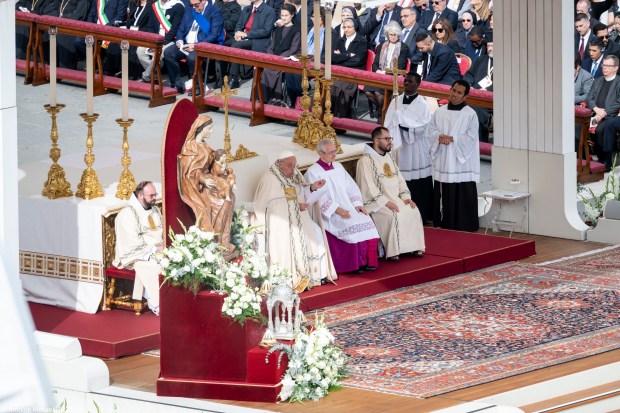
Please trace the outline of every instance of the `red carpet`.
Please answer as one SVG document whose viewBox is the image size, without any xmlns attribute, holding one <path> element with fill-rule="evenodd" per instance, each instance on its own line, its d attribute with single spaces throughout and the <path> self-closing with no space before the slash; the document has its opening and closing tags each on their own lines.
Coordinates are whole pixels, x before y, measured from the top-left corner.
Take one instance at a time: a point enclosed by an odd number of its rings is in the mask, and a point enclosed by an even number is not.
<svg viewBox="0 0 620 413">
<path fill-rule="evenodd" d="M 452 276 L 511 261 L 522 259 L 535 254 L 535 242 L 474 233 L 470 233 L 425 227 L 426 255 L 422 258 L 407 256 L 402 256 L 399 262 L 381 261 L 377 271 L 360 274 L 340 274 L 336 285 L 331 284 L 300 294 L 302 311 L 309 311 L 334 305 L 403 287 L 407 287 Z"/>
<path fill-rule="evenodd" d="M 95 314 L 91 314 L 35 303 L 29 303 L 31 311 L 37 330 L 52 333 L 75 337 L 79 339 L 83 354 L 107 358 L 115 358 L 127 355 L 136 354 L 160 347 L 159 324 L 159 318 L 149 311 L 137 317 L 133 312 L 121 310 L 101 311 Z"/>
<path fill-rule="evenodd" d="M 534 242 L 492 236 L 429 228 L 425 228 L 427 250 L 424 257 L 403 256 L 399 262 L 380 261 L 378 270 L 361 274 L 341 274 L 337 284 L 318 287 L 300 295 L 302 311 L 310 311 L 401 288 L 441 279 L 502 263 L 525 258 L 536 253 Z M 137 317 L 130 311 L 117 310 L 100 312 L 93 315 L 40 304 L 29 303 L 37 330 L 77 337 L 81 342 L 83 354 L 111 358 L 143 352 L 160 346 L 159 319 L 149 312 Z"/>
</svg>

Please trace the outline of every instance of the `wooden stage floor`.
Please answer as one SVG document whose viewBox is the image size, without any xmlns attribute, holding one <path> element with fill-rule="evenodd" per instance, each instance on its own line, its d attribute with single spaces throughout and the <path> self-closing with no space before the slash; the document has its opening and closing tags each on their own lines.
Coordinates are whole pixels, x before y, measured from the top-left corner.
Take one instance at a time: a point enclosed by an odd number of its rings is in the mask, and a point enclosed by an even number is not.
<svg viewBox="0 0 620 413">
<path fill-rule="evenodd" d="M 275 404 L 221 401 L 221 403 L 279 412 L 293 412 L 316 413 L 334 412 L 343 413 L 374 412 L 409 413 L 425 413 L 461 404 L 578 372 L 620 361 L 620 349 L 609 352 L 507 378 L 425 399 L 410 398 L 349 388 L 345 388 L 331 393 L 328 397 L 318 402 L 299 403 L 291 404 L 287 403 Z M 159 358 L 143 355 L 136 355 L 113 360 L 105 360 L 110 372 L 112 385 L 125 388 L 155 393 L 155 385 L 159 372 Z M 513 238 L 536 241 L 537 254 L 521 261 L 531 263 L 540 263 L 605 247 L 607 244 L 594 243 L 523 234 L 513 234 Z M 509 236 L 506 231 L 494 235 Z"/>
</svg>

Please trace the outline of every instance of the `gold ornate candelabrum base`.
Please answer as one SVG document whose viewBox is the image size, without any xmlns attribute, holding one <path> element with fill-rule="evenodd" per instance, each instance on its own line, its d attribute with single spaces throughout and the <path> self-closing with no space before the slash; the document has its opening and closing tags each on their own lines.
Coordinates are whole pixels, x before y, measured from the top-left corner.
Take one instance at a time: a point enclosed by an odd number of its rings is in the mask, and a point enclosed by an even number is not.
<svg viewBox="0 0 620 413">
<path fill-rule="evenodd" d="M 52 144 L 49 155 L 53 162 L 48 172 L 48 176 L 41 194 L 50 199 L 55 199 L 63 197 L 68 197 L 73 195 L 71 188 L 71 184 L 65 179 L 65 171 L 58 163 L 61 153 L 61 151 L 57 144 L 58 138 L 58 134 L 56 118 L 61 109 L 66 106 L 63 104 L 58 104 L 55 106 L 51 106 L 47 103 L 44 107 L 51 117 L 51 128 L 50 137 Z"/>
<path fill-rule="evenodd" d="M 231 159 L 231 161 L 235 161 L 249 158 L 258 156 L 258 153 L 251 151 L 247 148 L 240 144 L 237 149 L 234 156 Z"/>
<path fill-rule="evenodd" d="M 128 169 L 131 164 L 131 158 L 128 154 L 129 150 L 128 135 L 128 129 L 132 124 L 134 120 L 130 119 L 124 120 L 120 119 L 116 119 L 116 121 L 123 130 L 123 140 L 122 145 L 123 155 L 121 158 L 121 164 L 123 168 L 119 180 L 116 193 L 116 197 L 122 200 L 128 200 L 131 196 L 137 185 L 133 173 Z"/>
<path fill-rule="evenodd" d="M 340 142 L 337 138 L 337 134 L 331 125 L 333 121 L 333 116 L 331 112 L 331 87 L 334 82 L 332 79 L 322 79 L 322 86 L 325 96 L 325 112 L 323 118 L 326 133 L 325 138 L 329 138 L 333 140 L 336 146 L 336 148 L 339 154 L 343 153 Z"/>
<path fill-rule="evenodd" d="M 103 197 L 103 192 L 96 173 L 92 166 L 95 160 L 95 156 L 92 150 L 94 143 L 94 139 L 92 133 L 92 125 L 98 118 L 99 114 L 94 114 L 90 115 L 83 113 L 80 115 L 87 124 L 88 131 L 87 134 L 86 145 L 87 151 L 84 157 L 87 167 L 83 172 L 77 188 L 76 196 L 88 200 Z"/>
<path fill-rule="evenodd" d="M 310 98 L 308 94 L 309 87 L 309 83 L 307 65 L 310 61 L 312 57 L 308 56 L 296 55 L 295 57 L 301 62 L 302 68 L 302 80 L 301 84 L 302 88 L 302 96 L 300 99 L 300 103 L 302 107 L 302 112 L 298 121 L 298 125 L 294 133 L 293 142 L 307 148 L 308 136 L 312 127 L 313 119 L 311 113 L 309 112 L 310 104 Z"/>
</svg>

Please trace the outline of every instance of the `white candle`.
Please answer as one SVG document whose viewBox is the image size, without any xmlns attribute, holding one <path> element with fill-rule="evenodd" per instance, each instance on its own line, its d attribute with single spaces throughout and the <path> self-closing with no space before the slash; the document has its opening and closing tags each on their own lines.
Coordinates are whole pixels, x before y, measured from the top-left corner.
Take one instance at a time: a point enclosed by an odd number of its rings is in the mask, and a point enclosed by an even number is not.
<svg viewBox="0 0 620 413">
<path fill-rule="evenodd" d="M 122 82 L 121 86 L 122 96 L 122 121 L 128 121 L 128 53 L 129 43 L 125 40 L 121 41 L 122 57 Z"/>
<path fill-rule="evenodd" d="M 320 54 L 321 49 L 320 44 L 320 1 L 315 0 L 313 6 L 313 11 L 314 43 L 314 70 L 320 70 L 321 59 Z"/>
<path fill-rule="evenodd" d="M 92 116 L 93 114 L 93 84 L 94 80 L 93 59 L 93 46 L 94 40 L 92 36 L 87 36 L 85 41 L 86 43 L 86 58 L 87 80 L 87 115 Z"/>
<path fill-rule="evenodd" d="M 325 40 L 324 38 L 325 46 L 325 80 L 331 80 L 331 76 L 332 44 L 331 30 L 332 22 L 332 10 L 326 10 L 325 27 Z"/>
<path fill-rule="evenodd" d="M 301 12 L 302 16 L 301 27 L 301 53 L 303 57 L 308 55 L 307 45 L 308 25 L 308 15 L 307 0 L 301 0 Z"/>
<path fill-rule="evenodd" d="M 52 33 L 52 31 L 50 28 L 50 106 L 56 107 L 57 103 L 56 99 L 57 95 L 57 76 L 56 72 L 57 64 L 57 43 L 56 32 Z"/>
</svg>

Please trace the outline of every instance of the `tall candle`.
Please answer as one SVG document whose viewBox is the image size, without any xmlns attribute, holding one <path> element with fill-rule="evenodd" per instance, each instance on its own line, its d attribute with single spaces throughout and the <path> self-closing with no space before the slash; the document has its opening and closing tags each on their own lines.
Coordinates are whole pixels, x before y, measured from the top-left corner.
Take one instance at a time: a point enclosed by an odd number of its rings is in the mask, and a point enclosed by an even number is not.
<svg viewBox="0 0 620 413">
<path fill-rule="evenodd" d="M 325 80 L 331 80 L 331 76 L 332 44 L 331 30 L 332 22 L 332 10 L 326 10 L 325 33 L 325 40 L 324 38 L 325 46 Z"/>
<path fill-rule="evenodd" d="M 313 6 L 313 11 L 314 43 L 314 70 L 320 70 L 321 59 L 320 55 L 321 51 L 320 38 L 320 1 L 315 0 Z"/>
<path fill-rule="evenodd" d="M 121 86 L 122 96 L 122 120 L 127 122 L 128 118 L 128 55 L 129 43 L 125 40 L 121 41 L 122 57 L 122 82 Z"/>
<path fill-rule="evenodd" d="M 301 12 L 302 16 L 301 27 L 301 53 L 303 57 L 308 55 L 307 45 L 308 25 L 308 13 L 307 0 L 301 0 Z"/>
<path fill-rule="evenodd" d="M 56 35 L 57 31 L 55 27 L 50 29 L 50 106 L 55 107 L 57 104 L 56 98 L 57 96 L 57 76 L 56 72 L 57 64 L 57 40 Z"/>
<path fill-rule="evenodd" d="M 91 36 L 87 36 L 85 40 L 86 44 L 86 52 L 87 86 L 87 115 L 92 116 L 93 114 L 93 84 L 94 80 L 93 59 L 93 48 L 94 38 Z"/>
</svg>

